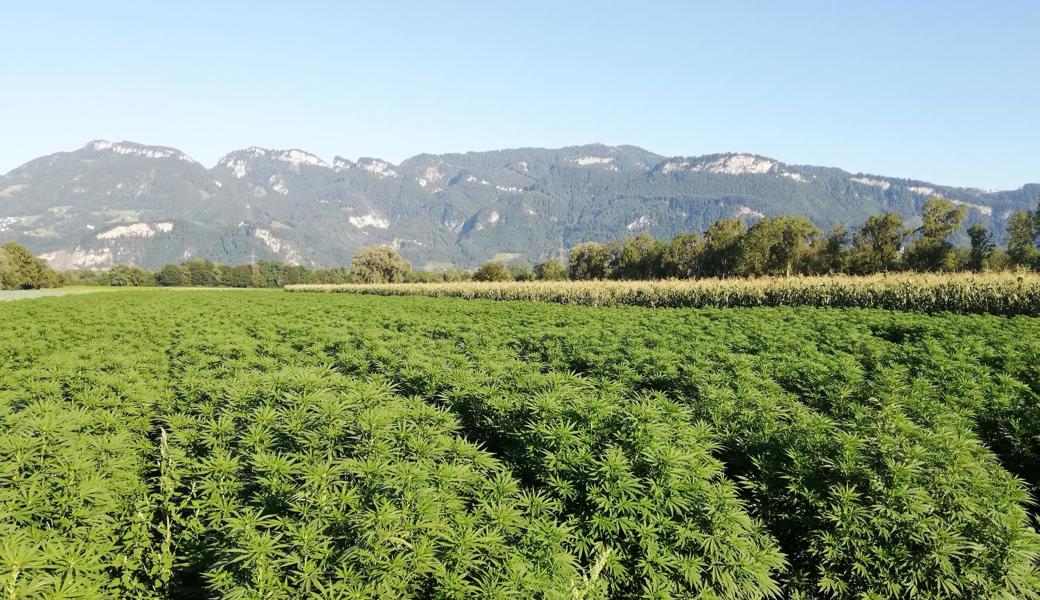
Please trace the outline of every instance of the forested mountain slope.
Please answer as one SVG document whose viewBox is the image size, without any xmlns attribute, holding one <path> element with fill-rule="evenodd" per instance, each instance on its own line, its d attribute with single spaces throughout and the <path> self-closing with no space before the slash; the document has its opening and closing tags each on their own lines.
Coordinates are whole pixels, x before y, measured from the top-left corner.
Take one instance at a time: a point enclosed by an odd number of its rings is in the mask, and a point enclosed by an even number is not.
<svg viewBox="0 0 1040 600">
<path fill-rule="evenodd" d="M 254 147 L 229 153 L 210 169 L 175 148 L 96 140 L 75 151 L 40 157 L 0 177 L 0 240 L 18 240 L 59 268 L 101 268 L 129 262 L 150 268 L 195 257 L 230 263 L 266 258 L 308 265 L 344 265 L 358 246 L 390 244 L 421 269 L 451 264 L 465 268 L 495 257 L 541 260 L 583 241 L 612 239 L 645 230 L 660 238 L 703 228 L 720 217 L 803 214 L 822 228 L 838 223 L 856 225 L 872 214 L 892 210 L 912 219 L 929 196 L 938 195 L 969 205 L 968 225 L 981 220 L 1001 239 L 1009 213 L 1035 206 L 1040 186 L 1034 183 L 1013 191 L 987 192 L 820 167 L 791 165 L 758 155 L 734 154 L 667 158 L 634 146 L 587 145 L 555 149 L 529 148 L 459 154 L 421 154 L 396 165 L 376 158 L 325 160 L 302 150 L 273 150 Z"/>
</svg>

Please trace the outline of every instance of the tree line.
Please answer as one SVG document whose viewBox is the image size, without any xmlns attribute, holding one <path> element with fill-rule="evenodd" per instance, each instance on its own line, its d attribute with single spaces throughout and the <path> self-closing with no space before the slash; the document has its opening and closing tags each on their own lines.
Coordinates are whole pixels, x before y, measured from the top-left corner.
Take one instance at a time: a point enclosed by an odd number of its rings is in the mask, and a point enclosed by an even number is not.
<svg viewBox="0 0 1040 600">
<path fill-rule="evenodd" d="M 931 198 L 924 204 L 920 227 L 907 228 L 899 214 L 889 213 L 872 216 L 857 230 L 851 231 L 842 224 L 822 233 L 808 218 L 800 216 L 779 216 L 760 219 L 748 227 L 744 221 L 736 218 L 722 219 L 712 224 L 703 234 L 683 233 L 669 241 L 655 240 L 646 233 L 607 243 L 583 243 L 571 249 L 568 269 L 571 279 L 626 279 L 716 277 L 807 274 L 820 275 L 841 273 L 862 275 L 903 270 L 928 272 L 977 271 L 1017 268 L 1040 269 L 1040 250 L 1036 247 L 1040 233 L 1040 202 L 1036 211 L 1015 213 L 1008 222 L 1007 251 L 999 249 L 991 233 L 979 222 L 967 229 L 968 247 L 955 246 L 949 239 L 964 224 L 967 208 L 942 198 Z"/>
<path fill-rule="evenodd" d="M 992 234 L 979 222 L 967 228 L 968 246 L 955 246 L 949 238 L 963 226 L 968 208 L 944 198 L 931 198 L 924 204 L 920 226 L 908 228 L 899 214 L 889 213 L 872 216 L 854 232 L 842 224 L 822 233 L 808 218 L 801 216 L 779 216 L 762 218 L 749 226 L 740 218 L 720 219 L 701 233 L 683 233 L 669 240 L 658 240 L 646 233 L 605 243 L 587 242 L 570 248 L 568 265 L 552 259 L 533 267 L 487 263 L 475 272 L 474 279 L 493 281 L 516 279 L 640 279 L 718 277 L 804 274 L 809 275 L 844 274 L 862 275 L 898 271 L 943 272 L 966 271 L 993 271 L 1021 268 L 1040 270 L 1040 201 L 1036 210 L 1014 213 L 1008 221 L 1007 250 L 999 248 Z"/>
<path fill-rule="evenodd" d="M 105 271 L 78 271 L 65 273 L 65 283 L 76 285 L 94 285 L 120 287 L 221 287 L 244 288 L 279 288 L 287 285 L 313 283 L 348 283 L 352 280 L 346 268 L 315 269 L 272 261 L 260 261 L 250 264 L 226 265 L 198 259 L 177 264 L 165 265 L 155 272 L 133 265 L 117 265 Z"/>
<path fill-rule="evenodd" d="M 446 272 L 413 271 L 409 262 L 402 258 L 393 248 L 386 246 L 374 246 L 358 249 L 351 261 L 350 267 L 316 268 L 263 260 L 248 264 L 226 265 L 200 259 L 162 266 L 157 272 L 132 265 L 117 265 L 105 271 L 76 271 L 61 274 L 65 284 L 123 287 L 219 287 L 242 288 L 280 288 L 287 285 L 306 284 L 339 284 L 359 282 L 407 282 L 460 281 L 472 277 L 471 273 L 453 269 Z"/>
</svg>

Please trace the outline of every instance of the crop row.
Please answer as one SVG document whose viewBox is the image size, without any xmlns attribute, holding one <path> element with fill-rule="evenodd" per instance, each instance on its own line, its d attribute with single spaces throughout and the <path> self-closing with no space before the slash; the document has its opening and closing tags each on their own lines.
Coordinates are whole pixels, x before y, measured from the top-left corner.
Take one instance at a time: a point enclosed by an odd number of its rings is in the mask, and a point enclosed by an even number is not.
<svg viewBox="0 0 1040 600">
<path fill-rule="evenodd" d="M 295 285 L 285 287 L 291 292 L 369 294 L 391 296 L 453 297 L 471 299 L 539 301 L 590 306 L 630 305 L 648 307 L 692 308 L 717 307 L 804 306 L 842 308 L 871 308 L 925 312 L 1040 316 L 1040 276 L 1032 273 L 964 274 L 902 274 L 861 277 L 846 276 L 638 281 L 462 282 L 450 283 Z"/>
</svg>

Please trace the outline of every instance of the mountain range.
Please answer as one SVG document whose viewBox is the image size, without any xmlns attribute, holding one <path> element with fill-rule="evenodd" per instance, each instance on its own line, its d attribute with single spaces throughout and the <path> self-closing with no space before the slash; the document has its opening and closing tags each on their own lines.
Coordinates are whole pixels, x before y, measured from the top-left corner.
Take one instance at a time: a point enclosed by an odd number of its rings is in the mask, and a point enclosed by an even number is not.
<svg viewBox="0 0 1040 600">
<path fill-rule="evenodd" d="M 1034 207 L 1040 194 L 1040 184 L 1027 184 L 1017 190 L 992 192 L 815 166 L 791 165 L 755 154 L 731 153 L 692 157 L 665 157 L 635 146 L 584 145 L 557 149 L 529 148 L 453 154 L 420 154 L 397 164 L 367 156 L 354 161 L 336 156 L 330 163 L 307 151 L 252 148 L 230 152 L 209 169 L 175 148 L 96 140 L 74 151 L 56 153 L 33 160 L 0 177 L 0 241 L 17 240 L 60 269 L 102 269 L 120 263 L 153 268 L 198 257 L 229 264 L 268 259 L 312 266 L 346 265 L 358 246 L 390 244 L 418 268 L 470 267 L 490 259 L 539 261 L 586 240 L 604 241 L 645 231 L 663 239 L 684 231 L 701 231 L 720 217 L 743 216 L 750 220 L 766 215 L 797 214 L 808 216 L 822 229 L 841 222 L 855 227 L 873 214 L 894 210 L 913 223 L 927 198 L 938 195 L 969 206 L 967 225 L 983 221 L 1001 240 L 1011 213 Z"/>
</svg>

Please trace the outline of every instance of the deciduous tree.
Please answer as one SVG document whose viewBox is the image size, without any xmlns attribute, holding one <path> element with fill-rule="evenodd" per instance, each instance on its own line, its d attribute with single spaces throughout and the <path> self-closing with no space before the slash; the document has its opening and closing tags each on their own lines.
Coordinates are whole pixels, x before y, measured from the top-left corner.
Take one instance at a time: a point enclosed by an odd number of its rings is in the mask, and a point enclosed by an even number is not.
<svg viewBox="0 0 1040 600">
<path fill-rule="evenodd" d="M 44 260 L 34 257 L 27 247 L 12 241 L 0 246 L 0 255 L 4 255 L 0 262 L 0 285 L 6 289 L 35 289 L 49 287 L 56 287 L 61 285 L 61 278 Z"/>
<path fill-rule="evenodd" d="M 852 270 L 860 274 L 884 272 L 896 269 L 899 265 L 901 247 L 904 236 L 902 218 L 894 213 L 870 216 L 854 236 L 850 259 Z"/>
<path fill-rule="evenodd" d="M 571 278 L 577 280 L 608 279 L 612 270 L 610 248 L 606 245 L 594 242 L 587 242 L 575 246 L 571 248 L 569 260 L 569 269 Z"/>
<path fill-rule="evenodd" d="M 738 274 L 745 275 L 792 275 L 796 262 L 805 253 L 810 243 L 819 231 L 807 217 L 797 216 L 779 216 L 764 218 L 755 223 L 742 238 L 740 244 L 740 256 L 737 267 Z"/>
<path fill-rule="evenodd" d="M 391 246 L 374 246 L 360 248 L 355 254 L 351 262 L 351 274 L 356 281 L 364 283 L 378 283 L 399 282 L 404 280 L 405 274 L 411 271 L 411 264 L 403 258 Z"/>
<path fill-rule="evenodd" d="M 666 245 L 654 239 L 649 233 L 644 231 L 637 236 L 627 237 L 613 247 L 614 258 L 612 262 L 614 267 L 611 277 L 618 279 L 647 279 L 659 277 L 661 273 L 661 265 Z"/>
<path fill-rule="evenodd" d="M 728 218 L 717 221 L 710 226 L 705 233 L 705 245 L 702 263 L 704 270 L 704 274 L 723 277 L 735 273 L 740 257 L 741 247 L 741 240 L 746 232 L 746 225 L 742 219 Z"/>
<path fill-rule="evenodd" d="M 922 216 L 923 220 L 922 226 L 915 231 L 920 236 L 907 248 L 906 261 L 912 268 L 923 271 L 956 270 L 956 255 L 953 247 L 947 238 L 960 227 L 967 215 L 967 207 L 963 205 L 956 205 L 946 198 L 932 197 L 925 203 Z"/>
<path fill-rule="evenodd" d="M 692 278 L 701 274 L 702 268 L 701 263 L 705 249 L 705 242 L 698 233 L 681 233 L 673 238 L 664 252 L 663 267 L 666 275 L 681 278 Z"/>
<path fill-rule="evenodd" d="M 535 275 L 537 279 L 548 281 L 559 281 L 567 279 L 567 269 L 559 260 L 554 258 L 545 261 L 535 266 Z"/>
<path fill-rule="evenodd" d="M 1037 267 L 1040 262 L 1040 251 L 1037 247 L 1037 242 L 1040 235 L 1040 200 L 1036 212 L 1023 211 L 1014 213 L 1009 219 L 1007 227 L 1007 236 L 1008 256 L 1013 264 L 1017 266 Z"/>
<path fill-rule="evenodd" d="M 976 223 L 969 227 L 967 232 L 970 239 L 970 249 L 968 265 L 973 271 L 980 271 L 987 267 L 989 260 L 993 253 L 996 247 L 991 233 L 980 223 Z"/>
<path fill-rule="evenodd" d="M 485 263 L 476 270 L 473 277 L 474 281 L 494 282 L 511 281 L 513 277 L 509 270 L 500 262 L 491 261 Z"/>
</svg>

